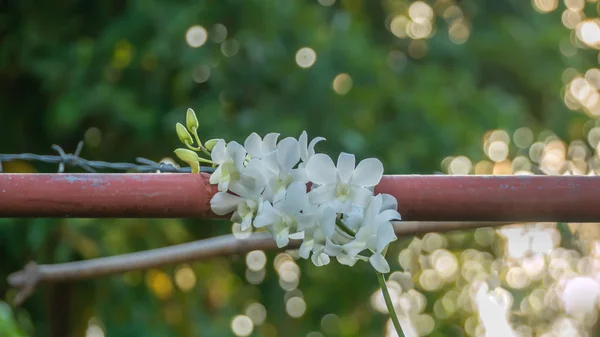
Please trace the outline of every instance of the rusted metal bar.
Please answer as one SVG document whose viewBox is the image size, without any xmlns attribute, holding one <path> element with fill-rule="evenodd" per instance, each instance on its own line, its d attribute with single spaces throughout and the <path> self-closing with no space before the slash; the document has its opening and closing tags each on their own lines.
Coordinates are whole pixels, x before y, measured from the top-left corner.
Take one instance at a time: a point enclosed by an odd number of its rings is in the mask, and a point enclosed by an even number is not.
<svg viewBox="0 0 600 337">
<path fill-rule="evenodd" d="M 376 193 L 390 193 L 398 199 L 399 210 L 405 221 L 494 221 L 517 222 L 546 221 L 600 222 L 600 177 L 582 176 L 503 176 L 387 175 L 376 188 Z M 206 174 L 150 174 L 0 174 L 0 217 L 30 217 L 131 218 L 217 218 L 210 210 L 210 200 L 216 191 L 216 187 L 210 185 Z"/>
</svg>

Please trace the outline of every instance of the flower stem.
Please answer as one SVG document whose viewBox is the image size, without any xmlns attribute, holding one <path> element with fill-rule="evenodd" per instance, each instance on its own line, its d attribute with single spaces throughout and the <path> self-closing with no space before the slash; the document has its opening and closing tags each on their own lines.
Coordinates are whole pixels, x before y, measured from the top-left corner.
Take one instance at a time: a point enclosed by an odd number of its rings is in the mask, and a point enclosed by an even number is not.
<svg viewBox="0 0 600 337">
<path fill-rule="evenodd" d="M 340 219 L 336 219 L 336 225 L 344 232 L 352 237 L 354 237 L 356 234 L 353 230 L 346 226 Z"/>
<path fill-rule="evenodd" d="M 198 157 L 199 162 L 202 162 L 207 164 L 214 165 L 214 164 L 215 163 L 210 160 L 200 157 Z"/>
<path fill-rule="evenodd" d="M 386 284 L 385 277 L 382 273 L 376 272 L 377 276 L 383 295 L 384 299 L 392 321 L 396 331 L 399 337 L 403 337 L 404 335 L 401 327 L 394 307 L 391 298 Z"/>
<path fill-rule="evenodd" d="M 185 144 L 190 150 L 195 151 L 199 151 L 202 149 L 199 147 L 195 147 L 190 143 L 186 141 Z"/>
<path fill-rule="evenodd" d="M 211 157 L 211 153 L 205 148 L 199 138 L 196 128 L 193 128 L 193 135 L 195 140 L 198 145 L 198 146 L 196 151 L 201 151 L 209 157 Z"/>
</svg>

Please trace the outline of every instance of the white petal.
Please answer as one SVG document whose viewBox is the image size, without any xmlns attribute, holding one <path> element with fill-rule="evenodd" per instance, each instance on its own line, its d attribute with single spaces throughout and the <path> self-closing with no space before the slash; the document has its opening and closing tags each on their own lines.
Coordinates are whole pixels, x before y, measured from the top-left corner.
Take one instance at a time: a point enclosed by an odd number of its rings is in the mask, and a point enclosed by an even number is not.
<svg viewBox="0 0 600 337">
<path fill-rule="evenodd" d="M 397 201 L 395 197 L 389 194 L 382 193 L 382 207 L 380 207 L 384 210 L 388 209 L 397 210 L 398 206 L 398 205 Z"/>
<path fill-rule="evenodd" d="M 286 191 L 285 186 L 281 185 L 280 185 L 274 195 L 273 200 L 274 203 L 283 201 L 285 198 Z"/>
<path fill-rule="evenodd" d="M 316 154 L 310 158 L 306 166 L 307 176 L 308 174 L 308 179 L 314 183 L 322 185 L 337 182 L 337 170 L 331 158 L 324 154 Z"/>
<path fill-rule="evenodd" d="M 244 143 L 244 147 L 248 153 L 249 154 L 253 157 L 261 158 L 262 152 L 262 140 L 260 136 L 256 133 L 253 132 L 253 133 L 248 136 Z"/>
<path fill-rule="evenodd" d="M 287 228 L 283 228 L 276 233 L 275 238 L 278 248 L 282 248 L 288 245 L 289 241 L 289 235 L 288 237 L 289 229 Z"/>
<path fill-rule="evenodd" d="M 306 184 L 308 181 L 308 179 L 305 168 L 299 165 L 298 168 L 294 169 L 291 170 L 291 177 L 293 181 L 298 181 L 302 182 Z"/>
<path fill-rule="evenodd" d="M 232 212 L 237 208 L 239 203 L 243 201 L 240 197 L 227 193 L 221 192 L 217 192 L 213 197 L 210 202 L 211 208 L 214 213 L 218 215 L 223 215 L 228 214 Z"/>
<path fill-rule="evenodd" d="M 342 183 L 348 183 L 354 171 L 355 165 L 355 159 L 354 155 L 342 152 L 339 155 L 337 162 L 337 168 L 340 179 Z"/>
<path fill-rule="evenodd" d="M 219 139 L 213 148 L 211 152 L 211 158 L 214 163 L 220 164 L 226 160 L 226 144 L 224 140 L 223 139 Z"/>
<path fill-rule="evenodd" d="M 365 206 L 368 205 L 370 200 L 373 195 L 373 194 L 370 190 L 366 189 L 367 188 L 352 186 L 350 192 L 350 199 L 355 203 L 361 206 Z"/>
<path fill-rule="evenodd" d="M 305 214 L 310 212 L 310 210 L 303 210 L 304 213 L 296 215 L 295 217 L 298 223 L 298 230 L 306 230 L 306 229 L 314 227 L 315 223 L 315 221 L 314 214 Z"/>
<path fill-rule="evenodd" d="M 327 206 L 324 206 L 320 208 L 319 223 L 324 235 L 328 238 L 332 236 L 335 230 L 336 212 L 332 208 Z"/>
<path fill-rule="evenodd" d="M 354 266 L 355 264 L 358 260 L 357 258 L 353 258 L 345 254 L 340 254 L 336 257 L 339 263 L 345 265 L 350 266 Z"/>
<path fill-rule="evenodd" d="M 380 212 L 382 203 L 382 199 L 381 194 L 375 195 L 377 196 L 372 197 L 365 211 L 365 215 L 364 216 L 365 222 L 374 222 L 377 216 Z"/>
<path fill-rule="evenodd" d="M 273 207 L 268 201 L 264 201 L 258 212 L 256 217 L 254 221 L 254 226 L 257 228 L 266 227 L 264 226 L 272 225 L 274 222 L 280 220 L 276 210 Z"/>
<path fill-rule="evenodd" d="M 241 173 L 240 179 L 240 183 L 246 188 L 245 195 L 239 195 L 246 198 L 260 195 L 264 189 L 266 185 L 266 180 L 263 174 L 265 170 L 263 162 L 260 159 L 252 158 L 246 166 Z"/>
<path fill-rule="evenodd" d="M 306 196 L 306 184 L 299 182 L 292 182 L 288 187 L 286 191 L 286 199 L 290 199 L 290 201 L 298 205 L 299 207 L 304 205 L 307 201 Z"/>
<path fill-rule="evenodd" d="M 300 136 L 298 140 L 299 143 L 300 155 L 301 158 L 304 162 L 308 160 L 308 137 L 306 131 L 303 131 Z"/>
<path fill-rule="evenodd" d="M 282 172 L 288 172 L 297 164 L 300 159 L 300 151 L 297 140 L 291 137 L 288 137 L 279 142 L 277 149 L 277 160 L 280 168 Z"/>
<path fill-rule="evenodd" d="M 282 203 L 282 207 L 281 208 L 283 212 L 293 217 L 301 215 L 301 211 L 308 207 L 308 198 L 305 192 L 297 193 L 299 192 L 291 193 L 288 187 L 285 199 Z"/>
<path fill-rule="evenodd" d="M 398 211 L 389 209 L 385 210 L 383 210 L 377 217 L 385 221 L 397 220 L 401 220 L 401 216 Z"/>
<path fill-rule="evenodd" d="M 336 186 L 332 184 L 328 184 L 330 185 L 325 185 L 314 188 L 309 192 L 309 196 L 311 203 L 316 204 L 322 204 L 330 201 L 335 199 L 335 190 Z"/>
<path fill-rule="evenodd" d="M 289 234 L 289 239 L 297 240 L 301 240 L 304 239 L 304 232 L 297 232 L 295 233 Z"/>
<path fill-rule="evenodd" d="M 216 184 L 221 180 L 222 174 L 222 167 L 220 166 L 218 166 L 214 172 L 210 175 L 209 182 L 211 184 Z"/>
<path fill-rule="evenodd" d="M 366 249 L 366 242 L 355 239 L 355 240 L 352 241 L 344 245 L 343 246 L 344 249 L 350 257 L 354 258 L 355 256 L 361 252 Z"/>
<path fill-rule="evenodd" d="M 263 152 L 268 153 L 274 151 L 276 148 L 277 140 L 280 134 L 278 133 L 269 133 L 264 137 L 263 142 Z"/>
<path fill-rule="evenodd" d="M 218 190 L 221 192 L 227 192 L 228 190 L 229 185 L 230 181 L 228 176 L 227 178 L 228 179 L 219 181 L 218 186 Z"/>
<path fill-rule="evenodd" d="M 357 232 L 355 236 L 356 240 L 364 243 L 366 249 L 367 241 L 377 233 L 377 228 L 375 223 L 364 223 Z"/>
<path fill-rule="evenodd" d="M 326 139 L 322 137 L 315 137 L 310 143 L 308 147 L 308 157 L 309 157 L 313 156 L 315 152 L 314 148 L 318 142 L 325 141 Z"/>
<path fill-rule="evenodd" d="M 372 265 L 379 273 L 384 273 L 382 274 L 389 273 L 390 269 L 389 265 L 383 256 L 379 253 L 374 253 L 369 259 L 369 260 Z"/>
<path fill-rule="evenodd" d="M 377 233 L 377 237 L 376 250 L 379 251 L 383 251 L 389 243 L 395 241 L 397 238 L 394 231 L 393 227 L 391 224 L 387 223 L 387 224 L 380 227 Z"/>
<path fill-rule="evenodd" d="M 252 213 L 248 213 L 245 217 L 244 215 L 241 225 L 241 230 L 244 231 L 248 230 L 252 225 Z"/>
<path fill-rule="evenodd" d="M 341 245 L 334 244 L 333 242 L 328 239 L 326 239 L 326 243 L 324 251 L 324 253 L 330 256 L 336 256 L 342 253 L 343 249 Z"/>
<path fill-rule="evenodd" d="M 319 254 L 314 253 L 312 256 L 312 261 L 315 265 L 316 266 L 320 266 L 327 265 L 330 261 L 330 260 L 329 256 L 323 253 L 319 253 Z"/>
<path fill-rule="evenodd" d="M 299 256 L 305 259 L 308 259 L 311 251 L 314 245 L 314 240 L 307 240 L 303 242 L 299 249 Z"/>
<path fill-rule="evenodd" d="M 233 141 L 228 144 L 227 149 L 227 153 L 232 159 L 238 169 L 240 169 L 245 159 L 246 155 L 246 151 L 243 146 L 238 143 L 234 141 Z"/>
<path fill-rule="evenodd" d="M 384 170 L 383 165 L 379 159 L 373 158 L 369 158 L 361 161 L 357 166 L 352 177 L 352 184 L 357 185 L 363 187 L 369 187 L 377 185 L 380 181 L 383 175 Z"/>
</svg>

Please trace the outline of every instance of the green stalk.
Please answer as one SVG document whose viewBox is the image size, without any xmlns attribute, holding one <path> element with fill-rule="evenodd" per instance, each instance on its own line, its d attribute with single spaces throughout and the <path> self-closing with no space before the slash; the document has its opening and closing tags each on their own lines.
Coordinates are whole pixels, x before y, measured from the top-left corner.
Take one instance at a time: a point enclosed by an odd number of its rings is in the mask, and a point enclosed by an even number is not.
<svg viewBox="0 0 600 337">
<path fill-rule="evenodd" d="M 198 145 L 198 150 L 200 150 L 209 157 L 211 157 L 211 153 L 205 148 L 200 140 L 198 135 L 197 133 L 197 129 L 195 128 L 193 128 L 193 133 L 192 131 L 195 140 Z"/>
<path fill-rule="evenodd" d="M 395 329 L 399 337 L 403 337 L 404 335 L 401 327 L 394 307 L 391 298 L 386 284 L 385 277 L 382 273 L 376 272 L 380 287 L 381 287 L 385 302 Z"/>
<path fill-rule="evenodd" d="M 336 218 L 336 225 L 344 232 L 352 237 L 354 237 L 356 234 L 353 230 L 348 227 L 338 218 L 337 220 Z"/>
<path fill-rule="evenodd" d="M 198 157 L 199 162 L 202 162 L 207 164 L 214 165 L 214 164 L 215 163 L 210 160 L 200 157 Z"/>
</svg>

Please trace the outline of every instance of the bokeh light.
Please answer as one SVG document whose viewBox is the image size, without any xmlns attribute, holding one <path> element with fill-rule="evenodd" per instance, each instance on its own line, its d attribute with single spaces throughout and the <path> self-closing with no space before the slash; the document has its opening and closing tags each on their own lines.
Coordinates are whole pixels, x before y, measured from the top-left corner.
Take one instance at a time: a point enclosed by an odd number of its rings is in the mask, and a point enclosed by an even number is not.
<svg viewBox="0 0 600 337">
<path fill-rule="evenodd" d="M 263 324 L 266 318 L 267 314 L 266 308 L 260 303 L 252 303 L 246 308 L 245 315 L 249 317 L 252 321 L 255 326 L 259 326 Z"/>
<path fill-rule="evenodd" d="M 456 44 L 462 44 L 466 42 L 469 38 L 470 34 L 470 29 L 464 22 L 457 20 L 450 25 L 448 31 L 449 37 L 452 42 Z"/>
<path fill-rule="evenodd" d="M 153 270 L 148 271 L 146 277 L 147 284 L 150 289 L 157 297 L 164 300 L 172 296 L 173 286 L 170 277 L 165 273 L 159 270 L 151 269 Z"/>
<path fill-rule="evenodd" d="M 265 267 L 267 260 L 266 254 L 263 251 L 259 250 L 249 252 L 246 256 L 246 263 L 249 269 L 253 271 L 259 271 Z"/>
<path fill-rule="evenodd" d="M 196 284 L 196 276 L 193 270 L 187 265 L 182 265 L 184 266 L 179 266 L 175 272 L 175 282 L 179 288 L 183 291 L 187 292 L 194 288 Z"/>
<path fill-rule="evenodd" d="M 210 35 L 211 40 L 216 43 L 220 43 L 224 41 L 226 39 L 227 35 L 227 29 L 225 25 L 218 23 L 211 28 Z"/>
<path fill-rule="evenodd" d="M 242 315 L 238 315 L 232 319 L 231 324 L 231 329 L 235 335 L 241 337 L 245 337 L 251 335 L 254 328 L 253 322 L 248 316 Z"/>
<path fill-rule="evenodd" d="M 85 337 L 105 337 L 105 333 L 104 329 L 98 321 L 97 318 L 94 317 L 89 320 L 88 326 L 86 330 Z"/>
<path fill-rule="evenodd" d="M 532 0 L 535 9 L 539 12 L 544 13 L 548 13 L 554 11 L 558 6 L 558 0 Z"/>
<path fill-rule="evenodd" d="M 229 57 L 235 56 L 238 52 L 240 47 L 239 42 L 235 39 L 225 39 L 221 44 L 221 51 L 224 56 Z"/>
<path fill-rule="evenodd" d="M 308 68 L 312 66 L 316 61 L 316 56 L 317 58 L 315 51 L 311 48 L 307 47 L 303 47 L 296 52 L 295 58 L 297 65 L 301 67 L 302 68 Z"/>
<path fill-rule="evenodd" d="M 306 309 L 306 304 L 303 298 L 297 297 L 291 297 L 286 303 L 286 311 L 291 317 L 298 318 L 302 316 L 305 313 Z"/>
<path fill-rule="evenodd" d="M 190 27 L 189 27 L 186 33 L 186 41 L 190 47 L 195 48 L 201 47 L 207 40 L 208 34 L 205 28 L 199 25 L 195 25 Z"/>
<path fill-rule="evenodd" d="M 332 85 L 333 89 L 337 94 L 341 95 L 345 95 L 351 90 L 353 85 L 353 81 L 349 74 L 343 73 L 341 73 L 336 76 L 333 81 Z"/>
</svg>

